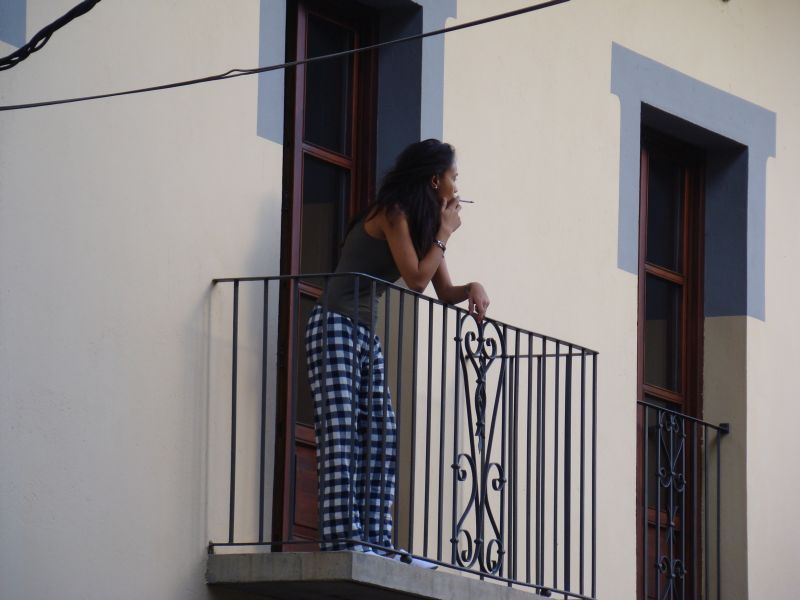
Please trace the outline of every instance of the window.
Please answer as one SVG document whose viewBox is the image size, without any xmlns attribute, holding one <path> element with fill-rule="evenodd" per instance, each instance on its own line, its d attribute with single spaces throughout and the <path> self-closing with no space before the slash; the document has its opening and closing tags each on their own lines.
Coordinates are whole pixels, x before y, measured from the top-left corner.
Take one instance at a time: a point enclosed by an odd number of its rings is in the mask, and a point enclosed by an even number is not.
<svg viewBox="0 0 800 600">
<path fill-rule="evenodd" d="M 648 128 L 642 131 L 640 197 L 638 352 L 638 399 L 693 417 L 700 414 L 700 376 L 702 368 L 702 323 L 703 188 L 704 156 L 700 150 Z M 691 503 L 686 501 L 686 488 L 680 482 L 693 481 L 691 447 L 671 441 L 682 436 L 671 431 L 672 423 L 660 426 L 657 420 L 657 409 L 644 408 L 638 411 L 639 434 L 637 497 L 637 550 L 639 570 L 638 598 L 649 599 L 673 586 L 676 598 L 685 584 L 688 591 L 696 584 L 692 555 L 694 538 L 699 532 Z M 685 583 L 670 577 L 670 570 L 680 570 L 691 564 Z M 669 563 L 664 574 L 655 565 Z M 685 419 L 680 419 L 674 426 L 685 427 Z M 660 477 L 659 468 L 665 469 L 669 476 Z"/>
</svg>

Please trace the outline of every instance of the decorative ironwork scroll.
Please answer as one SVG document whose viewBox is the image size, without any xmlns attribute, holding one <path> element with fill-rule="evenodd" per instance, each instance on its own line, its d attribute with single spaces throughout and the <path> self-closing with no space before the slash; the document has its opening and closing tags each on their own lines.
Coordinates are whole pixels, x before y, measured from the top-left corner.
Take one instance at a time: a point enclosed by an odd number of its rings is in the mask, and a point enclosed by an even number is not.
<svg viewBox="0 0 800 600">
<path fill-rule="evenodd" d="M 665 538 L 663 542 L 667 549 L 666 554 L 658 547 L 655 567 L 665 580 L 667 588 L 663 592 L 662 598 L 681 598 L 682 582 L 688 570 L 682 555 L 682 545 L 679 537 L 684 535 L 686 528 L 684 510 L 680 516 L 680 528 L 676 525 L 678 512 L 685 502 L 684 494 L 686 486 L 685 476 L 682 467 L 685 447 L 686 431 L 686 419 L 667 411 L 658 411 L 658 451 L 662 456 L 656 477 L 658 494 L 666 496 L 665 508 L 666 512 Z M 656 526 L 660 527 L 660 515 L 656 516 Z"/>
<path fill-rule="evenodd" d="M 462 567 L 473 568 L 477 562 L 480 571 L 493 574 L 501 572 L 506 551 L 502 521 L 506 500 L 506 476 L 504 440 L 505 414 L 503 396 L 506 367 L 505 337 L 499 327 L 491 321 L 476 322 L 473 317 L 466 315 L 460 319 L 457 337 L 457 358 L 463 377 L 469 445 L 468 451 L 457 452 L 452 467 L 454 471 L 454 497 L 463 489 L 468 490 L 468 499 L 463 511 L 454 516 L 454 525 L 451 540 L 453 547 L 453 559 Z M 491 369 L 498 370 L 496 389 L 489 391 L 487 376 Z M 460 334 L 468 318 L 477 324 L 477 331 L 468 330 L 462 339 Z M 500 460 L 493 460 L 499 452 Z M 473 520 L 468 525 L 467 521 L 471 516 Z M 474 390 L 469 390 L 474 381 Z"/>
</svg>

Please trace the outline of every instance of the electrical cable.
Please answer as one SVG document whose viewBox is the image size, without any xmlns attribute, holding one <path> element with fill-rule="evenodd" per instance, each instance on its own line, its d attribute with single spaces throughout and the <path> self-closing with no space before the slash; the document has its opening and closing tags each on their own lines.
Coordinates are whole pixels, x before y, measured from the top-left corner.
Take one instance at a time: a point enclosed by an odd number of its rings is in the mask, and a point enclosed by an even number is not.
<svg viewBox="0 0 800 600">
<path fill-rule="evenodd" d="M 54 32 L 61 28 L 74 19 L 90 11 L 100 0 L 84 0 L 61 17 L 52 23 L 42 29 L 32 37 L 30 41 L 11 54 L 0 59 L 0 71 L 12 68 L 27 58 L 30 54 L 39 50 L 47 43 Z"/>
<path fill-rule="evenodd" d="M 7 111 L 78 102 L 173 88 L 271 71 L 287 68 L 318 61 L 341 57 L 382 47 L 455 31 L 472 27 L 538 10 L 570 1 L 571 0 L 550 0 L 546 2 L 468 22 L 458 25 L 428 32 L 403 37 L 362 47 L 284 63 L 248 69 L 232 69 L 224 73 L 183 81 L 117 92 L 106 93 L 88 96 L 13 105 L 0 106 L 0 111 Z"/>
</svg>

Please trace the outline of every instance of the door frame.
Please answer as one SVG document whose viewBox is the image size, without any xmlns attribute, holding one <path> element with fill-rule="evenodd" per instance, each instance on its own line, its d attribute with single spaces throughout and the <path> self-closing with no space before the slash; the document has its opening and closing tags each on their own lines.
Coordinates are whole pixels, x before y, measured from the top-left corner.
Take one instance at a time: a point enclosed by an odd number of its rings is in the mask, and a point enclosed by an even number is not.
<svg viewBox="0 0 800 600">
<path fill-rule="evenodd" d="M 640 155 L 640 168 L 637 330 L 637 399 L 644 399 L 645 393 L 682 404 L 681 413 L 701 419 L 703 411 L 703 319 L 705 171 L 705 154 L 703 150 L 644 125 L 641 132 Z M 649 157 L 654 152 L 680 161 L 684 167 L 683 174 L 682 247 L 684 267 L 681 321 L 681 393 L 676 393 L 644 382 L 644 340 L 646 276 L 649 271 L 670 280 L 673 274 L 669 270 L 650 265 L 646 260 Z M 647 409 L 637 404 L 636 527 L 637 536 L 636 549 L 637 599 L 645 599 L 643 563 L 648 561 L 648 548 L 644 548 L 643 523 L 649 529 L 656 521 L 655 510 L 648 508 L 646 522 L 643 515 L 644 492 L 644 441 L 646 437 L 644 417 Z M 685 537 L 686 558 L 689 565 L 700 565 L 693 551 L 700 546 L 700 516 L 690 502 L 686 502 L 686 515 L 680 529 Z M 688 486 L 699 480 L 701 467 L 691 443 L 684 446 Z M 694 569 L 690 568 L 687 574 L 687 586 L 698 600 L 701 586 Z M 696 506 L 701 506 L 702 487 L 697 487 Z M 658 519 L 659 526 L 665 519 L 663 509 Z M 697 424 L 689 430 L 697 434 Z M 650 571 L 648 581 L 653 579 Z"/>
<path fill-rule="evenodd" d="M 302 222 L 302 173 L 303 155 L 308 154 L 351 168 L 350 192 L 348 218 L 364 207 L 374 195 L 376 154 L 377 71 L 378 63 L 376 50 L 352 54 L 354 92 L 351 99 L 351 158 L 303 141 L 303 132 L 306 65 L 286 69 L 284 103 L 283 181 L 281 216 L 281 247 L 280 270 L 282 274 L 300 274 Z M 296 422 L 296 408 L 292 403 L 297 383 L 296 373 L 299 338 L 294 335 L 299 313 L 299 296 L 320 297 L 321 286 L 293 280 L 288 284 L 280 284 L 279 305 L 275 454 L 273 486 L 272 540 L 281 542 L 291 539 L 312 540 L 317 532 L 306 530 L 298 533 L 294 527 L 296 503 L 296 445 L 315 447 L 314 428 Z M 287 5 L 286 61 L 305 57 L 306 12 L 358 29 L 355 47 L 376 43 L 378 33 L 377 12 L 361 7 L 350 1 L 288 0 Z M 277 543 L 272 546 L 275 551 L 309 550 L 309 544 L 287 544 Z"/>
</svg>

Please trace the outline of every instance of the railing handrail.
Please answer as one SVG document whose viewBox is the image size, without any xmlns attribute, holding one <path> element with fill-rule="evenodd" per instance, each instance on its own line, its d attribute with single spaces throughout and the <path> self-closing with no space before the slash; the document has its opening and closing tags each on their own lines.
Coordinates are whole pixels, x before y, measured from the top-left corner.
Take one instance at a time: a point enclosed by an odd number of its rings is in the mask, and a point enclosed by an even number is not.
<svg viewBox="0 0 800 600">
<path fill-rule="evenodd" d="M 322 278 L 334 276 L 359 276 L 376 281 L 388 287 L 420 298 L 433 303 L 456 311 L 465 315 L 470 315 L 467 310 L 458 306 L 444 302 L 437 298 L 407 288 L 366 273 L 350 271 L 346 272 L 290 274 L 288 275 L 229 277 L 211 279 L 213 284 L 230 282 L 253 281 L 278 281 L 290 279 L 309 278 Z M 546 341 L 550 341 L 583 351 L 589 356 L 600 354 L 596 350 L 549 335 L 539 333 L 486 316 L 484 320 L 493 323 L 501 328 L 505 327 Z M 566 352 L 559 356 L 567 356 Z"/>
<path fill-rule="evenodd" d="M 717 430 L 722 434 L 726 434 L 730 432 L 730 424 L 726 422 L 718 424 L 711 423 L 690 415 L 683 413 L 641 400 L 637 400 L 637 403 L 643 405 L 660 410 L 660 411 L 670 413 L 683 418 L 689 420 L 702 424 Z"/>
</svg>

